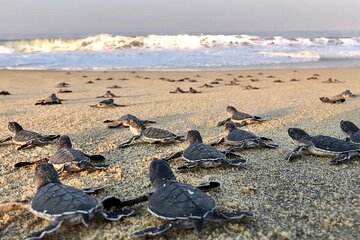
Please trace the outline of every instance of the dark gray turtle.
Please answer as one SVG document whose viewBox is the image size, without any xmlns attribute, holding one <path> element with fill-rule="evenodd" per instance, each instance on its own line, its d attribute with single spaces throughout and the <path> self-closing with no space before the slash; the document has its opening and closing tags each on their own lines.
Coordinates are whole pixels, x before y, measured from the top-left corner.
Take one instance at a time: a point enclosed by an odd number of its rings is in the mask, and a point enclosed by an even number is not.
<svg viewBox="0 0 360 240">
<path fill-rule="evenodd" d="M 206 83 L 203 85 L 198 87 L 201 88 L 213 88 L 213 86 Z"/>
<path fill-rule="evenodd" d="M 214 198 L 195 187 L 191 185 L 178 182 L 168 163 L 162 160 L 153 160 L 150 167 L 150 179 L 152 184 L 156 189 L 154 193 L 149 197 L 148 211 L 153 215 L 167 221 L 162 226 L 147 228 L 143 230 L 133 233 L 133 236 L 140 237 L 149 235 L 152 236 L 164 233 L 174 227 L 189 228 L 194 228 L 199 232 L 210 222 L 220 220 L 231 220 L 240 219 L 253 216 L 252 212 L 243 212 L 239 211 L 231 212 L 224 212 L 217 209 L 217 204 Z"/>
<path fill-rule="evenodd" d="M 104 95 L 96 97 L 99 98 L 118 98 L 121 96 L 117 96 L 110 91 L 108 89 Z"/>
<path fill-rule="evenodd" d="M 260 89 L 258 87 L 254 87 L 250 85 L 246 85 L 241 87 L 245 88 L 243 89 L 246 90 L 255 90 Z"/>
<path fill-rule="evenodd" d="M 242 126 L 257 122 L 261 122 L 266 121 L 260 117 L 251 115 L 243 112 L 238 111 L 235 107 L 231 106 L 228 106 L 226 110 L 227 110 L 227 112 L 231 117 L 224 120 L 218 123 L 217 126 L 221 126 L 225 124 L 227 122 L 231 121 L 237 125 L 240 126 Z"/>
<path fill-rule="evenodd" d="M 107 108 L 120 107 L 124 107 L 127 105 L 122 105 L 114 103 L 114 100 L 112 99 L 105 99 L 107 100 L 100 101 L 98 104 L 94 105 L 90 105 L 91 107 L 100 108 Z"/>
<path fill-rule="evenodd" d="M 183 151 L 177 152 L 163 159 L 167 161 L 180 157 L 189 162 L 189 164 L 179 167 L 178 170 L 184 170 L 193 168 L 201 166 L 204 167 L 215 167 L 224 164 L 233 166 L 240 167 L 244 166 L 246 160 L 242 159 L 238 159 L 232 160 L 226 158 L 230 155 L 234 156 L 239 157 L 239 156 L 229 151 L 222 152 L 209 145 L 203 143 L 202 137 L 198 131 L 194 130 L 190 130 L 187 135 L 186 140 L 189 144 L 187 148 Z"/>
<path fill-rule="evenodd" d="M 122 148 L 130 146 L 133 142 L 138 141 L 146 142 L 151 143 L 165 143 L 180 142 L 184 141 L 183 136 L 180 136 L 163 129 L 148 127 L 148 128 L 142 123 L 134 119 L 128 120 L 128 124 L 131 132 L 135 135 L 130 140 L 123 143 L 119 145 L 119 148 Z"/>
<path fill-rule="evenodd" d="M 113 85 L 109 87 L 106 88 L 111 89 L 118 89 L 123 87 L 117 85 Z"/>
<path fill-rule="evenodd" d="M 275 148 L 279 147 L 278 145 L 274 144 L 269 144 L 265 142 L 267 141 L 271 141 L 271 139 L 264 137 L 259 137 L 252 133 L 241 129 L 237 128 L 235 124 L 231 122 L 227 122 L 225 125 L 225 130 L 227 134 L 227 136 L 220 139 L 216 142 L 211 144 L 212 146 L 224 143 L 233 146 L 228 150 L 238 150 L 244 148 L 253 147 L 258 146 L 268 148 Z"/>
<path fill-rule="evenodd" d="M 42 135 L 42 134 L 26 130 L 23 129 L 19 123 L 15 122 L 10 122 L 9 121 L 8 126 L 9 131 L 13 133 L 15 135 L 12 137 L 8 137 L 4 139 L 0 140 L 0 144 L 11 140 L 12 142 L 13 143 L 17 145 L 22 145 L 17 149 L 31 148 L 29 147 L 39 146 L 54 142 L 54 140 L 58 139 L 61 135 Z"/>
<path fill-rule="evenodd" d="M 179 87 L 177 87 L 174 91 L 170 91 L 170 93 L 188 93 L 188 91 L 185 91 L 183 90 Z"/>
<path fill-rule="evenodd" d="M 360 131 L 359 127 L 357 127 L 354 123 L 350 121 L 346 121 L 342 120 L 340 123 L 340 128 L 341 126 L 342 131 L 344 131 L 348 136 L 346 140 L 347 141 L 349 141 L 355 144 L 360 145 Z"/>
<path fill-rule="evenodd" d="M 69 86 L 71 84 L 69 84 L 65 82 L 62 82 L 58 84 L 57 87 L 60 88 L 64 88 Z"/>
<path fill-rule="evenodd" d="M 337 164 L 350 159 L 355 156 L 360 156 L 360 147 L 355 144 L 339 139 L 327 136 L 319 135 L 315 136 L 311 136 L 307 134 L 304 130 L 297 128 L 289 128 L 288 133 L 289 135 L 299 147 L 298 147 L 288 154 L 285 158 L 285 160 L 290 160 L 294 157 L 298 155 L 303 151 L 306 150 L 311 153 L 317 155 L 338 156 L 329 163 L 333 164 Z"/>
<path fill-rule="evenodd" d="M 25 238 L 27 240 L 40 239 L 46 235 L 55 231 L 62 225 L 71 225 L 83 223 L 86 227 L 89 226 L 91 219 L 100 214 L 106 219 L 112 221 L 120 220 L 124 217 L 132 215 L 135 211 L 131 210 L 118 210 L 111 212 L 109 211 L 115 199 L 117 203 L 116 206 L 122 205 L 123 207 L 133 205 L 137 203 L 137 199 L 132 199 L 127 201 L 123 201 L 114 197 L 108 197 L 101 201 L 87 194 L 95 192 L 100 188 L 82 190 L 67 185 L 63 185 L 60 181 L 57 173 L 52 164 L 44 163 L 37 166 L 35 176 L 36 193 L 31 201 L 18 201 L 0 204 L 0 212 L 6 212 L 19 209 L 27 209 L 36 216 L 52 222 L 49 226 L 37 232 L 31 234 Z"/>
<path fill-rule="evenodd" d="M 35 104 L 36 105 L 49 105 L 58 104 L 62 104 L 63 99 L 59 99 L 54 93 L 52 94 L 48 97 L 47 98 L 42 100 L 38 100 Z"/>
<path fill-rule="evenodd" d="M 90 155 L 86 154 L 81 151 L 73 149 L 71 141 L 69 137 L 65 135 L 61 136 L 56 144 L 57 146 L 57 151 L 49 158 L 45 158 L 37 161 L 29 162 L 20 162 L 15 164 L 14 167 L 18 168 L 39 163 L 46 162 L 53 164 L 56 169 L 59 169 L 59 173 L 64 172 L 62 171 L 71 172 L 85 171 L 103 170 L 109 167 L 109 165 L 102 164 L 100 165 L 94 165 L 94 163 L 106 160 L 102 155 Z"/>
<path fill-rule="evenodd" d="M 10 92 L 6 91 L 0 91 L 0 95 L 11 95 Z"/>
<path fill-rule="evenodd" d="M 333 96 L 335 97 L 321 97 L 319 98 L 322 102 L 334 104 L 337 104 L 345 102 L 345 98 L 344 98 L 337 96 Z"/>
<path fill-rule="evenodd" d="M 107 126 L 110 128 L 127 127 L 131 126 L 127 123 L 131 120 L 135 120 L 138 121 L 144 125 L 153 124 L 157 122 L 150 120 L 141 120 L 136 117 L 136 116 L 130 114 L 126 114 L 122 116 L 119 119 L 115 120 L 105 120 L 104 123 L 111 123 Z"/>
<path fill-rule="evenodd" d="M 339 94 L 338 96 L 341 96 L 343 98 L 353 98 L 357 96 L 354 94 L 349 90 L 345 90 L 345 91 Z"/>
<path fill-rule="evenodd" d="M 72 91 L 67 89 L 61 89 L 57 92 L 60 93 L 72 93 Z"/>
<path fill-rule="evenodd" d="M 201 93 L 201 91 L 197 91 L 197 90 L 191 87 L 189 89 L 189 93 L 193 94 L 200 93 Z"/>
</svg>

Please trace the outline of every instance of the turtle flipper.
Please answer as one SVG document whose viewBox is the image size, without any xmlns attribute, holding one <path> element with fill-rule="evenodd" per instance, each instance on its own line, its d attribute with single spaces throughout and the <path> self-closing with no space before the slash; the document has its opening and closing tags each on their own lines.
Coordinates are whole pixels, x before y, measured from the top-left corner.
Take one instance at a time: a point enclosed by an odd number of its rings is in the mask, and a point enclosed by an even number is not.
<svg viewBox="0 0 360 240">
<path fill-rule="evenodd" d="M 266 141 L 272 141 L 272 139 L 264 137 L 260 137 L 261 140 Z"/>
<path fill-rule="evenodd" d="M 224 160 L 225 163 L 228 164 L 232 166 L 243 166 L 246 162 L 246 160 L 244 159 L 235 159 L 233 160 Z"/>
<path fill-rule="evenodd" d="M 131 144 L 132 143 L 139 139 L 140 139 L 141 135 L 138 135 L 134 136 L 129 140 L 119 145 L 118 148 L 124 148 L 130 146 Z"/>
<path fill-rule="evenodd" d="M 29 200 L 20 200 L 16 201 L 10 202 L 0 204 L 0 213 L 11 212 L 9 211 L 24 209 L 28 208 L 29 204 Z"/>
<path fill-rule="evenodd" d="M 231 118 L 228 118 L 224 120 L 217 123 L 218 128 L 220 126 L 226 125 L 225 124 L 231 120 Z"/>
<path fill-rule="evenodd" d="M 220 144 L 224 142 L 225 140 L 225 138 L 220 138 L 220 139 L 216 141 L 209 144 L 211 146 L 215 146 Z"/>
<path fill-rule="evenodd" d="M 142 123 L 146 125 L 147 124 L 155 124 L 156 122 L 157 121 L 147 120 L 142 120 Z"/>
<path fill-rule="evenodd" d="M 186 141 L 185 140 L 185 136 L 177 136 L 175 139 L 175 141 L 182 142 Z"/>
<path fill-rule="evenodd" d="M 267 148 L 277 148 L 280 146 L 276 144 L 272 144 L 264 142 L 262 139 L 258 140 L 257 142 L 259 145 L 260 146 Z"/>
<path fill-rule="evenodd" d="M 188 164 L 187 164 L 177 168 L 178 171 L 181 171 L 191 169 L 196 167 L 199 166 L 199 162 L 193 162 Z"/>
<path fill-rule="evenodd" d="M 238 148 L 237 146 L 232 148 L 231 148 L 228 150 L 221 153 L 223 153 L 228 157 L 241 157 L 241 155 L 233 153 L 232 150 L 234 150 Z M 242 147 L 240 146 L 239 146 L 240 148 Z"/>
<path fill-rule="evenodd" d="M 51 223 L 51 224 L 42 230 L 37 232 L 35 232 L 25 238 L 25 240 L 31 240 L 40 239 L 46 235 L 47 234 L 51 233 L 55 231 L 61 227 L 62 221 L 58 221 Z"/>
<path fill-rule="evenodd" d="M 307 149 L 307 146 L 300 146 L 296 148 L 285 157 L 285 160 L 290 161 L 291 159 L 292 158 L 300 154 L 302 151 Z"/>
<path fill-rule="evenodd" d="M 94 187 L 90 188 L 86 188 L 82 189 L 85 193 L 89 194 L 96 193 L 104 189 L 106 187 Z"/>
<path fill-rule="evenodd" d="M 114 128 L 123 127 L 123 124 L 122 123 L 114 122 L 113 123 L 108 125 L 108 128 Z"/>
<path fill-rule="evenodd" d="M 236 151 L 242 149 L 246 146 L 245 142 L 242 142 L 242 143 L 235 146 L 230 147 L 225 153 L 227 156 L 230 154 L 234 155 L 235 154 L 231 152 L 234 151 Z M 236 156 L 238 156 L 237 154 Z"/>
<path fill-rule="evenodd" d="M 162 159 L 162 160 L 167 161 L 177 158 L 181 157 L 181 156 L 183 152 L 184 151 L 181 151 L 174 153 L 170 155 L 169 156 Z"/>
<path fill-rule="evenodd" d="M 11 136 L 0 140 L 0 144 L 1 144 L 8 141 L 12 140 L 12 137 Z"/>
<path fill-rule="evenodd" d="M 216 217 L 222 219 L 230 219 L 228 220 L 236 219 L 240 219 L 246 217 L 253 217 L 253 213 L 249 212 L 236 211 L 234 212 L 227 212 L 219 211 L 217 212 L 216 213 Z"/>
<path fill-rule="evenodd" d="M 49 160 L 48 158 L 44 158 L 36 161 L 28 162 L 19 162 L 15 164 L 14 163 L 14 168 L 19 168 L 32 165 L 43 163 L 48 162 Z"/>
<path fill-rule="evenodd" d="M 136 237 L 151 236 L 158 235 L 163 233 L 169 230 L 174 227 L 174 226 L 178 224 L 178 221 L 169 221 L 162 225 L 157 227 L 146 228 L 146 229 L 132 233 L 132 236 Z"/>
<path fill-rule="evenodd" d="M 132 210 L 120 210 L 122 211 L 108 212 L 104 212 L 106 211 L 101 212 L 105 219 L 112 221 L 116 221 L 122 219 L 124 217 L 130 216 L 134 214 L 134 211 Z"/>
<path fill-rule="evenodd" d="M 350 160 L 353 156 L 360 155 L 360 150 L 356 152 L 349 152 L 341 154 L 336 158 L 334 159 L 330 162 L 332 165 L 336 165 L 342 163 L 342 162 Z"/>
<path fill-rule="evenodd" d="M 220 183 L 219 182 L 211 181 L 212 182 L 203 183 L 195 187 L 202 191 L 206 191 L 211 190 L 211 189 L 220 187 Z"/>
<path fill-rule="evenodd" d="M 105 160 L 105 157 L 101 155 L 90 155 L 84 154 L 85 156 L 89 158 L 92 162 L 101 162 Z"/>
<path fill-rule="evenodd" d="M 138 197 L 126 200 L 122 200 L 116 197 L 112 197 L 114 196 L 104 198 L 101 202 L 104 209 L 109 210 L 113 207 L 117 208 L 115 209 L 120 209 L 126 206 L 132 206 L 136 204 L 148 201 L 149 196 L 153 193 L 150 193 L 139 197 Z"/>
<path fill-rule="evenodd" d="M 116 121 L 117 120 L 104 120 L 103 123 L 112 123 Z"/>
</svg>

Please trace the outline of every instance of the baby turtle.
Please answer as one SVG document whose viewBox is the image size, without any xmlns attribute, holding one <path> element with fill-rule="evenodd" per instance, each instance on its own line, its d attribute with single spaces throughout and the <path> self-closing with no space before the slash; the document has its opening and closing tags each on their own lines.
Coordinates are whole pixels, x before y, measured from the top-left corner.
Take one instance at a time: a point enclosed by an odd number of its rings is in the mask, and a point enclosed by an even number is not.
<svg viewBox="0 0 360 240">
<path fill-rule="evenodd" d="M 65 88 L 69 86 L 71 84 L 69 84 L 65 82 L 62 82 L 58 84 L 57 87 L 60 88 Z"/>
<path fill-rule="evenodd" d="M 98 104 L 94 105 L 90 105 L 90 107 L 101 108 L 106 108 L 121 107 L 125 107 L 126 105 L 115 104 L 113 99 L 105 99 L 107 100 L 100 101 Z"/>
<path fill-rule="evenodd" d="M 240 85 L 234 81 L 230 81 L 230 83 L 227 83 L 224 85 L 229 86 Z"/>
<path fill-rule="evenodd" d="M 338 95 L 336 95 L 342 98 L 353 98 L 357 96 L 354 94 L 349 90 L 345 90 L 345 91 L 341 93 Z"/>
<path fill-rule="evenodd" d="M 319 98 L 322 102 L 334 104 L 337 104 L 345 102 L 345 98 L 340 97 L 336 96 L 334 97 L 321 97 Z"/>
<path fill-rule="evenodd" d="M 212 221 L 221 220 L 231 220 L 240 219 L 253 216 L 252 212 L 243 212 L 239 211 L 229 212 L 224 212 L 217 209 L 217 204 L 214 198 L 195 187 L 191 185 L 178 182 L 174 174 L 169 165 L 166 161 L 156 159 L 152 161 L 150 168 L 150 179 L 153 186 L 156 190 L 149 198 L 148 211 L 153 215 L 167 221 L 163 225 L 156 227 L 152 227 L 133 233 L 133 236 L 140 237 L 149 235 L 150 236 L 161 234 L 175 227 L 188 228 L 194 228 L 200 233 L 206 224 Z"/>
<path fill-rule="evenodd" d="M 308 135 L 304 130 L 297 128 L 289 128 L 288 131 L 289 136 L 294 140 L 298 147 L 288 154 L 285 158 L 285 160 L 290 160 L 294 157 L 298 155 L 303 151 L 306 150 L 311 153 L 317 155 L 321 155 L 338 156 L 329 163 L 333 164 L 337 164 L 350 159 L 355 156 L 360 154 L 360 147 L 350 142 L 335 138 L 321 135 L 313 136 Z"/>
<path fill-rule="evenodd" d="M 32 200 L 18 201 L 0 204 L 0 212 L 6 212 L 21 209 L 27 209 L 36 216 L 52 222 L 49 226 L 37 232 L 31 234 L 25 238 L 27 240 L 40 239 L 46 235 L 51 233 L 59 229 L 61 225 L 66 225 L 83 224 L 88 227 L 92 219 L 97 215 L 102 215 L 106 220 L 115 221 L 134 214 L 134 210 L 118 210 L 110 212 L 110 208 L 113 207 L 113 202 L 116 201 L 118 206 L 120 201 L 123 207 L 131 206 L 137 203 L 139 199 L 134 199 L 122 201 L 119 198 L 111 197 L 106 198 L 101 201 L 87 194 L 96 192 L 99 188 L 93 188 L 81 190 L 61 183 L 58 175 L 52 164 L 44 163 L 37 166 L 34 179 L 36 187 L 36 193 Z"/>
<path fill-rule="evenodd" d="M 232 106 L 228 106 L 226 110 L 231 117 L 226 119 L 225 120 L 218 123 L 217 126 L 221 126 L 225 124 L 227 122 L 231 121 L 237 125 L 238 126 L 242 126 L 250 124 L 257 122 L 259 122 L 266 121 L 260 117 L 251 115 L 243 112 L 239 112 L 236 108 Z"/>
<path fill-rule="evenodd" d="M 256 90 L 260 88 L 249 85 L 246 85 L 241 87 L 245 88 L 243 89 L 246 90 Z"/>
<path fill-rule="evenodd" d="M 90 155 L 86 154 L 81 151 L 73 149 L 71 141 L 69 137 L 65 135 L 61 136 L 56 144 L 57 146 L 57 150 L 49 159 L 45 158 L 37 161 L 29 162 L 20 162 L 15 164 L 14 167 L 18 168 L 21 167 L 35 164 L 43 162 L 48 162 L 54 165 L 55 169 L 60 169 L 59 172 L 60 173 L 64 171 L 69 172 L 90 171 L 99 170 L 103 170 L 109 167 L 109 165 L 95 165 L 92 163 L 97 162 L 103 161 L 106 159 L 101 155 Z"/>
<path fill-rule="evenodd" d="M 72 93 L 72 91 L 67 89 L 61 89 L 57 92 L 60 93 Z"/>
<path fill-rule="evenodd" d="M 44 135 L 34 132 L 26 130 L 24 130 L 20 124 L 16 122 L 10 122 L 9 121 L 8 126 L 9 131 L 13 133 L 15 135 L 12 137 L 8 137 L 4 139 L 0 140 L 0 144 L 11 140 L 12 142 L 13 143 L 17 145 L 21 145 L 18 149 L 18 150 L 31 147 L 44 145 L 53 142 L 61 136 L 59 135 Z"/>
<path fill-rule="evenodd" d="M 206 83 L 203 85 L 198 87 L 201 88 L 213 88 L 213 86 Z"/>
<path fill-rule="evenodd" d="M 117 85 L 113 85 L 109 87 L 106 88 L 111 89 L 118 89 L 123 87 Z"/>
<path fill-rule="evenodd" d="M 185 91 L 183 90 L 179 87 L 178 87 L 173 91 L 168 92 L 171 93 L 188 93 L 188 91 Z"/>
<path fill-rule="evenodd" d="M 6 91 L 0 91 L 0 95 L 11 95 L 10 92 Z"/>
<path fill-rule="evenodd" d="M 162 129 L 149 127 L 147 128 L 143 123 L 138 121 L 134 119 L 130 119 L 127 124 L 129 125 L 130 131 L 136 136 L 134 136 L 129 140 L 119 145 L 119 148 L 124 148 L 130 146 L 133 142 L 138 141 L 152 143 L 156 144 L 159 143 L 165 143 L 180 142 L 184 141 L 183 137 Z"/>
<path fill-rule="evenodd" d="M 326 81 L 322 81 L 322 83 L 343 83 L 343 82 L 337 79 L 334 79 L 330 78 Z"/>
<path fill-rule="evenodd" d="M 197 91 L 197 90 L 191 87 L 189 89 L 189 93 L 193 94 L 200 93 L 201 93 L 201 91 Z"/>
<path fill-rule="evenodd" d="M 357 127 L 354 123 L 350 121 L 346 121 L 342 120 L 340 123 L 340 128 L 341 126 L 342 131 L 344 131 L 348 136 L 346 140 L 347 141 L 349 141 L 355 144 L 360 145 L 360 131 L 359 127 Z"/>
<path fill-rule="evenodd" d="M 117 96 L 110 91 L 108 89 L 104 95 L 96 97 L 99 98 L 118 98 L 121 96 Z"/>
<path fill-rule="evenodd" d="M 91 81 L 88 81 L 84 84 L 93 84 L 94 82 L 90 80 Z"/>
<path fill-rule="evenodd" d="M 212 146 L 224 143 L 233 146 L 228 150 L 236 150 L 244 148 L 254 147 L 258 146 L 268 148 L 275 148 L 279 147 L 278 145 L 274 144 L 269 144 L 265 142 L 267 141 L 271 141 L 271 139 L 264 137 L 259 137 L 252 133 L 241 129 L 237 128 L 235 124 L 231 122 L 227 122 L 225 125 L 225 130 L 227 134 L 227 136 L 220 139 L 216 142 L 211 144 Z"/>
<path fill-rule="evenodd" d="M 37 105 L 49 105 L 58 104 L 62 104 L 63 99 L 59 99 L 54 93 L 50 95 L 50 96 L 43 100 L 39 100 L 34 104 Z"/>
<path fill-rule="evenodd" d="M 138 121 L 144 125 L 153 124 L 157 122 L 150 120 L 141 120 L 136 117 L 136 116 L 130 114 L 126 114 L 122 116 L 119 119 L 115 120 L 105 120 L 104 123 L 111 123 L 107 126 L 110 128 L 127 127 L 131 126 L 127 123 L 132 119 Z"/>
<path fill-rule="evenodd" d="M 227 159 L 227 156 L 231 155 L 234 156 L 239 157 L 239 156 L 229 151 L 222 152 L 209 145 L 203 143 L 202 137 L 198 131 L 194 130 L 190 130 L 187 135 L 186 140 L 189 144 L 187 148 L 183 151 L 177 152 L 163 159 L 167 161 L 180 157 L 189 162 L 189 164 L 179 167 L 178 170 L 184 170 L 193 168 L 201 166 L 206 167 L 214 167 L 225 164 L 227 165 L 239 167 L 243 166 L 247 160 L 242 159 L 238 159 L 232 160 Z"/>
</svg>

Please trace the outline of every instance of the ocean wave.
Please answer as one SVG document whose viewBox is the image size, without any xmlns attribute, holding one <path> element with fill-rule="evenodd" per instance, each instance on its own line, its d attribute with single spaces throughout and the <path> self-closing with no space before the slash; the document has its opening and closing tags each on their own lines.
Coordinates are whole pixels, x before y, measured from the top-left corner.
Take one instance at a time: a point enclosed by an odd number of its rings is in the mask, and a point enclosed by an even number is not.
<svg viewBox="0 0 360 240">
<path fill-rule="evenodd" d="M 262 38 L 257 36 L 245 35 L 159 35 L 137 36 L 128 36 L 101 34 L 95 36 L 77 39 L 55 38 L 47 38 L 23 40 L 7 40 L 0 41 L 0 54 L 23 53 L 34 53 L 65 52 L 90 51 L 114 51 L 129 50 L 133 49 L 138 50 L 189 50 L 215 48 L 239 47 L 252 46 L 256 47 L 279 46 L 277 47 L 290 46 L 335 46 L 339 45 L 348 46 L 360 46 L 360 38 L 327 38 L 323 37 L 315 38 L 287 38 L 280 36 L 276 36 L 269 38 Z"/>
</svg>

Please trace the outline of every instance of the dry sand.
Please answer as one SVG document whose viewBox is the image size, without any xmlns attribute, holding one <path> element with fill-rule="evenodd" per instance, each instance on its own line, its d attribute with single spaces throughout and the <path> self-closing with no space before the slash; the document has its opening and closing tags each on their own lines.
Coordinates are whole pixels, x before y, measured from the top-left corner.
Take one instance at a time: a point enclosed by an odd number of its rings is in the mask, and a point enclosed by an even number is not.
<svg viewBox="0 0 360 240">
<path fill-rule="evenodd" d="M 112 166 L 108 171 L 90 173 L 66 174 L 62 177 L 62 182 L 76 187 L 107 186 L 106 190 L 96 196 L 101 198 L 107 195 L 132 197 L 152 190 L 148 176 L 148 167 L 152 157 L 162 157 L 172 152 L 185 149 L 186 143 L 161 146 L 140 144 L 124 149 L 117 149 L 117 145 L 133 136 L 128 129 L 108 129 L 102 120 L 117 118 L 126 113 L 131 113 L 141 118 L 156 120 L 157 126 L 183 135 L 191 129 L 199 129 L 206 143 L 215 140 L 223 133 L 223 127 L 216 127 L 217 122 L 226 117 L 225 109 L 227 105 L 234 105 L 240 110 L 263 117 L 269 121 L 244 128 L 257 134 L 271 138 L 281 147 L 277 150 L 267 149 L 253 149 L 240 152 L 248 161 L 247 167 L 241 170 L 225 167 L 210 169 L 200 169 L 186 173 L 176 173 L 178 180 L 186 183 L 197 184 L 211 180 L 221 181 L 221 189 L 210 192 L 218 201 L 220 209 L 231 210 L 250 210 L 257 216 L 252 221 L 209 224 L 200 235 L 193 230 L 182 231 L 176 230 L 169 231 L 166 238 L 174 239 L 360 239 L 359 158 L 346 164 L 335 166 L 328 165 L 331 158 L 305 155 L 290 163 L 283 161 L 285 154 L 295 148 L 287 133 L 288 127 L 300 127 L 312 134 L 322 134 L 345 138 L 339 127 L 340 120 L 345 119 L 360 123 L 360 97 L 346 100 L 344 104 L 334 105 L 322 103 L 318 97 L 335 95 L 347 89 L 360 95 L 360 69 L 307 69 L 301 70 L 279 70 L 184 72 L 72 72 L 22 71 L 0 71 L 0 90 L 9 90 L 12 96 L 0 96 L 0 138 L 8 136 L 7 121 L 17 121 L 26 129 L 48 134 L 65 134 L 71 137 L 75 148 L 94 154 L 103 154 Z M 53 145 L 21 151 L 17 151 L 13 145 L 0 146 L 0 202 L 26 198 L 34 194 L 33 176 L 35 167 L 13 170 L 12 165 L 19 161 L 34 160 L 51 155 L 55 149 Z M 89 229 L 81 225 L 63 227 L 46 239 L 128 239 L 133 231 L 163 222 L 147 213 L 145 204 L 136 206 L 137 214 L 118 222 L 109 223 L 101 219 L 94 220 Z M 0 215 L 0 239 L 19 239 L 46 226 L 48 222 L 25 211 L 18 211 Z M 88 106 L 101 100 L 94 97 L 104 94 L 108 86 L 117 84 L 124 88 L 111 90 L 122 97 L 114 100 L 128 106 L 123 108 L 105 109 L 95 109 Z M 55 86 L 60 82 L 68 82 L 73 93 L 57 94 L 67 100 L 62 105 L 44 106 L 34 106 L 35 101 L 58 91 Z M 240 86 L 224 86 L 238 75 L 243 75 L 239 84 L 257 86 L 260 90 L 245 90 Z M 168 94 L 178 86 L 186 90 L 191 86 L 204 92 L 201 94 Z M 185 82 L 173 83 L 159 80 L 160 77 L 175 79 L 187 77 L 199 81 L 193 83 Z M 213 88 L 196 88 L 205 83 L 209 83 L 217 78 L 223 78 L 223 82 Z M 345 83 L 331 84 L 321 83 L 330 77 L 338 79 Z M 170 164 L 174 167 L 182 165 L 184 160 L 178 159 Z M 320 74 L 319 80 L 305 80 L 315 73 Z M 251 82 L 250 78 L 259 78 L 259 82 Z M 291 82 L 292 77 L 301 80 Z M 265 78 L 271 74 L 276 78 Z M 129 78 L 125 82 L 118 78 Z M 84 84 L 90 80 L 95 84 Z M 281 79 L 284 83 L 273 83 Z M 143 78 L 134 78 L 137 74 Z M 111 76 L 114 80 L 105 80 Z"/>
</svg>

